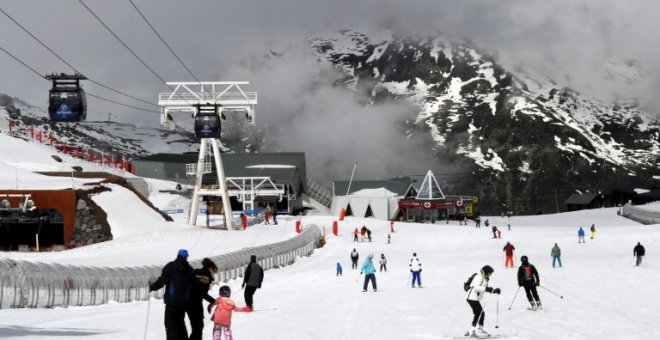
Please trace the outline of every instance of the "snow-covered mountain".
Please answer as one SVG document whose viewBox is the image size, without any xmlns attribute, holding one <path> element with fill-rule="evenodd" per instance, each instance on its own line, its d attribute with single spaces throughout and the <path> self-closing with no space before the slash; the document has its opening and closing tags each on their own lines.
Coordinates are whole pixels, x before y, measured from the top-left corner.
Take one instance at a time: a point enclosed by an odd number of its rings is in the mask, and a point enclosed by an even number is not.
<svg viewBox="0 0 660 340">
<path fill-rule="evenodd" d="M 408 129 L 409 134 L 430 134 L 435 142 L 433 150 L 421 150 L 448 157 L 474 175 L 458 177 L 443 183 L 452 192 L 476 193 L 494 207 L 504 205 L 519 211 L 555 211 L 558 202 L 575 192 L 596 191 L 614 183 L 647 184 L 660 159 L 660 124 L 634 104 L 607 104 L 560 86 L 550 80 L 534 78 L 523 71 L 506 69 L 487 53 L 470 42 L 455 41 L 442 36 L 429 38 L 403 38 L 390 35 L 373 38 L 354 31 L 344 31 L 309 40 L 311 45 L 321 58 L 329 61 L 346 74 L 343 83 L 368 99 L 369 103 L 376 104 L 383 99 L 405 99 L 419 107 L 414 129 Z M 641 77 L 635 63 L 611 63 L 609 76 L 623 83 L 633 81 Z"/>
</svg>

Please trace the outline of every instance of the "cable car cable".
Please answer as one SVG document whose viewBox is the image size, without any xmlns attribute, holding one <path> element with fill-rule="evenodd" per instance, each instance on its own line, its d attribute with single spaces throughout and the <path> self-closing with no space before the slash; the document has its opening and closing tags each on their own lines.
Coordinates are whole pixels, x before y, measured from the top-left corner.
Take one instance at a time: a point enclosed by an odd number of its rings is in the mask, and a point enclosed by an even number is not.
<svg viewBox="0 0 660 340">
<path fill-rule="evenodd" d="M 83 74 L 81 72 L 68 62 L 33 34 L 10 15 L 0 7 L 0 11 L 8 18 L 40 44 L 52 54 L 56 57 L 62 62 L 76 72 Z M 131 95 L 98 82 L 88 77 L 87 80 L 99 86 L 130 98 L 150 105 L 158 107 L 158 105 L 148 101 L 135 97 Z"/>
<path fill-rule="evenodd" d="M 151 23 L 137 6 L 133 0 L 128 0 L 129 2 L 143 19 L 150 28 L 159 39 L 167 48 L 193 79 L 199 83 L 202 91 L 207 93 L 210 95 L 212 94 L 201 85 L 202 82 L 199 79 L 182 60 L 173 49 L 164 39 L 158 31 Z M 226 129 L 230 136 L 233 135 L 229 124 L 224 124 Z"/>
<path fill-rule="evenodd" d="M 13 59 L 18 62 L 31 71 L 37 75 L 38 77 L 48 81 L 46 77 L 36 70 L 8 51 L 1 46 L 0 45 L 0 49 Z M 113 103 L 119 105 L 131 108 L 149 112 L 156 113 L 161 113 L 158 111 L 141 108 L 134 106 L 122 103 L 109 99 L 99 96 L 87 92 L 87 95 L 102 100 Z"/>
</svg>

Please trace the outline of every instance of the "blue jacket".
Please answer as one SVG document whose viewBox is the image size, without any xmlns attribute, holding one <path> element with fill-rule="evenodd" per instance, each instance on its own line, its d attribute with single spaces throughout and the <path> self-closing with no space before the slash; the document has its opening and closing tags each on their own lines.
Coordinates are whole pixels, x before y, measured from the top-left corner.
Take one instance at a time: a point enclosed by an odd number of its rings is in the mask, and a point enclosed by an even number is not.
<svg viewBox="0 0 660 340">
<path fill-rule="evenodd" d="M 340 263 L 337 263 L 336 269 L 339 273 L 340 272 L 342 271 L 342 267 Z"/>
<path fill-rule="evenodd" d="M 578 231 L 578 236 L 585 236 L 585 233 L 583 229 L 582 228 L 581 226 Z"/>
<path fill-rule="evenodd" d="M 364 262 L 361 269 L 364 274 L 367 275 L 374 274 L 375 272 L 375 270 L 371 257 L 369 256 L 368 255 Z"/>
</svg>

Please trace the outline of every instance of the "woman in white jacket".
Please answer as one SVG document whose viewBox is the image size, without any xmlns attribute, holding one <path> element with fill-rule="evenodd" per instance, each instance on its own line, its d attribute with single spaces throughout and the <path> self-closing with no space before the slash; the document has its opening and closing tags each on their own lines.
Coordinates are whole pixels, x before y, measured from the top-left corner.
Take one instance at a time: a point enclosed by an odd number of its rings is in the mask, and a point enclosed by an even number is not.
<svg viewBox="0 0 660 340">
<path fill-rule="evenodd" d="M 496 294 L 500 294 L 501 290 L 497 288 L 488 287 L 488 282 L 490 277 L 494 271 L 492 267 L 487 265 L 482 268 L 480 272 L 475 274 L 471 279 L 470 288 L 468 291 L 467 301 L 472 309 L 474 315 L 471 328 L 468 335 L 477 337 L 486 336 L 490 336 L 483 328 L 485 316 L 485 313 L 480 302 L 483 298 L 486 292 Z"/>
</svg>

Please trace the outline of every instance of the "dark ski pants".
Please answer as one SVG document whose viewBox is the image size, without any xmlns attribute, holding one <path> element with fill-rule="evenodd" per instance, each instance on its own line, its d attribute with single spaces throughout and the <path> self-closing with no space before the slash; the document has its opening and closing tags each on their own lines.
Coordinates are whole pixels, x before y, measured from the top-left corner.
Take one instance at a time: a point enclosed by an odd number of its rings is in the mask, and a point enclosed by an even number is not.
<svg viewBox="0 0 660 340">
<path fill-rule="evenodd" d="M 186 308 L 172 305 L 166 305 L 165 310 L 165 315 L 164 320 L 166 332 L 166 340 L 188 340 L 188 335 L 185 320 Z"/>
<path fill-rule="evenodd" d="M 527 298 L 530 303 L 534 301 L 539 302 L 540 302 L 540 299 L 538 295 L 537 290 L 535 285 L 530 285 L 532 286 L 524 286 L 525 291 Z"/>
<path fill-rule="evenodd" d="M 244 296 L 245 302 L 247 307 L 253 308 L 253 297 L 258 287 L 254 286 L 247 285 L 244 290 Z"/>
<path fill-rule="evenodd" d="M 368 286 L 369 281 L 371 281 L 372 287 L 375 290 L 373 291 L 377 290 L 377 286 L 376 281 L 375 274 L 371 273 L 373 274 L 369 274 L 365 275 L 364 285 L 363 286 L 363 290 L 366 291 Z"/>
<path fill-rule="evenodd" d="M 554 269 L 555 265 L 555 262 L 558 262 L 560 268 L 561 267 L 562 267 L 560 256 L 553 256 L 552 266 Z"/>
<path fill-rule="evenodd" d="M 357 269 L 358 265 L 358 259 L 356 258 L 351 258 L 352 262 L 352 269 Z"/>
<path fill-rule="evenodd" d="M 637 258 L 636 262 L 636 266 L 640 266 L 642 262 L 643 255 L 638 255 Z"/>
<path fill-rule="evenodd" d="M 418 285 L 420 288 L 421 286 L 421 270 L 417 271 L 412 271 L 412 287 L 416 286 L 415 285 L 416 280 Z"/>
<path fill-rule="evenodd" d="M 386 271 L 387 271 L 386 264 L 382 264 L 381 263 L 380 268 L 381 273 L 383 270 Z"/>
<path fill-rule="evenodd" d="M 485 312 L 482 307 L 479 301 L 467 300 L 468 303 L 472 309 L 473 313 L 473 317 L 472 326 L 476 328 L 477 324 L 482 327 L 484 324 L 485 316 Z"/>
<path fill-rule="evenodd" d="M 203 329 L 204 325 L 204 310 L 203 305 L 201 300 L 199 301 L 191 302 L 188 307 L 186 311 L 190 322 L 191 330 L 189 340 L 202 340 Z"/>
</svg>

